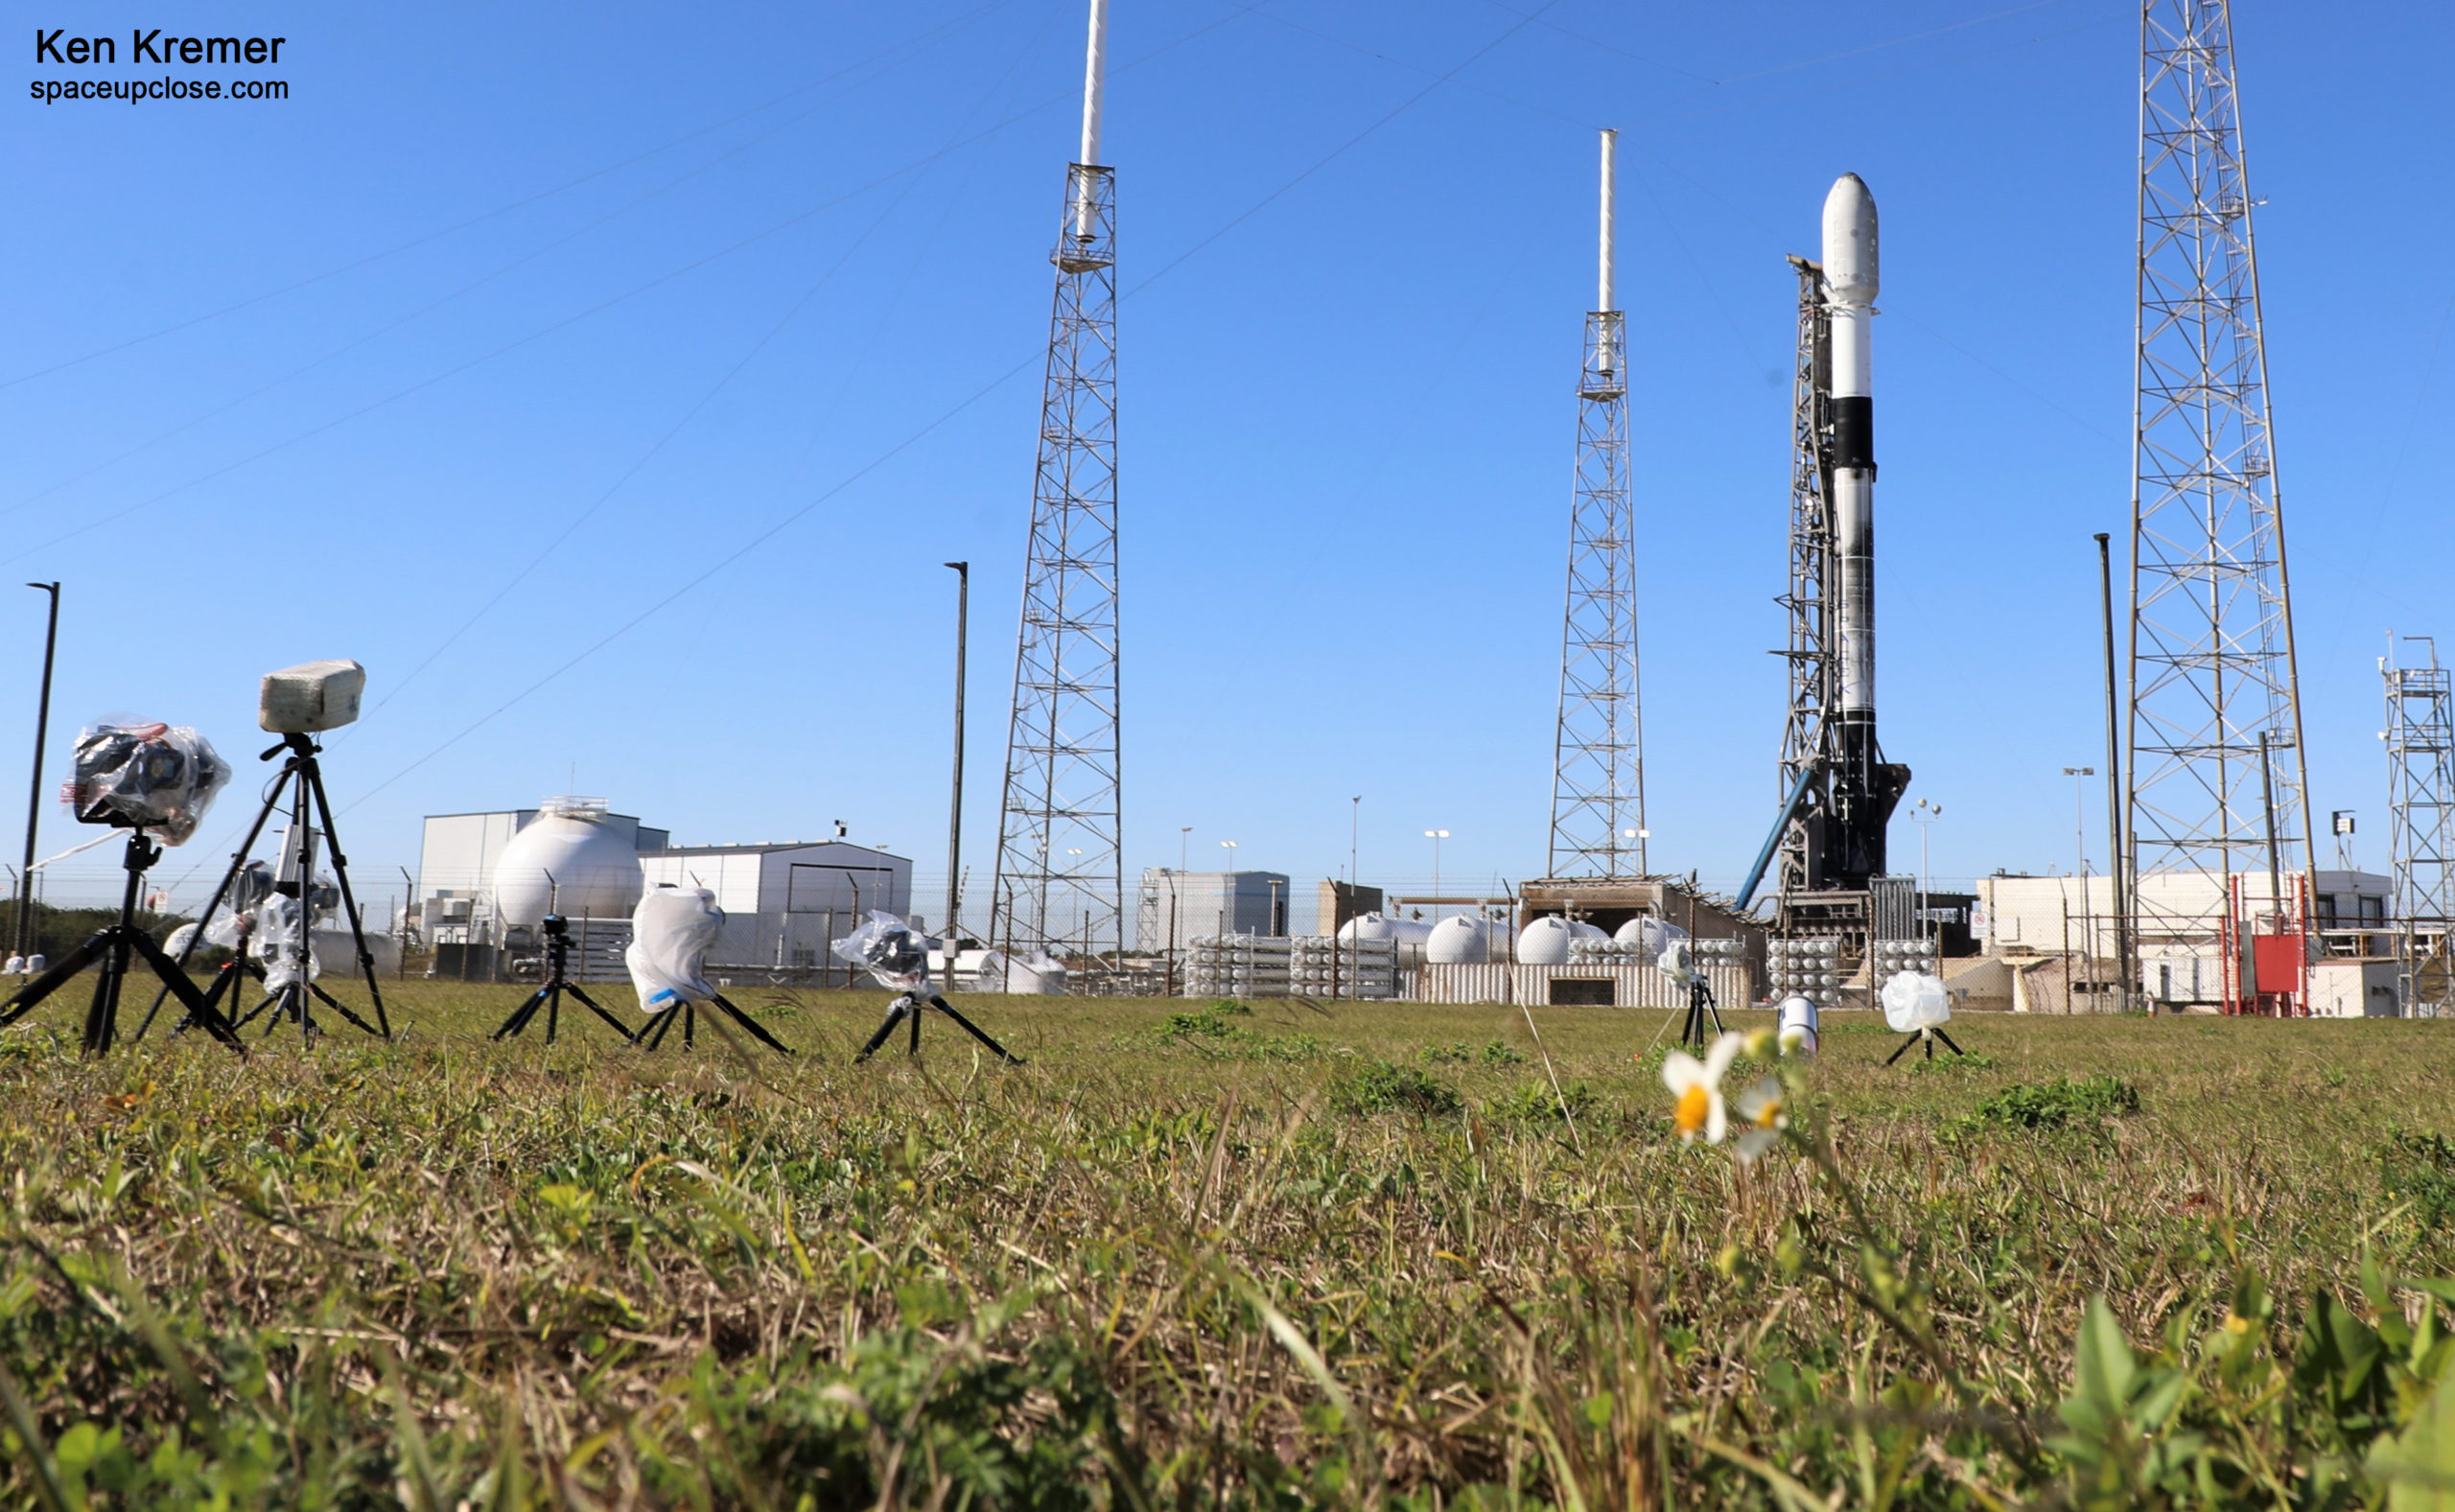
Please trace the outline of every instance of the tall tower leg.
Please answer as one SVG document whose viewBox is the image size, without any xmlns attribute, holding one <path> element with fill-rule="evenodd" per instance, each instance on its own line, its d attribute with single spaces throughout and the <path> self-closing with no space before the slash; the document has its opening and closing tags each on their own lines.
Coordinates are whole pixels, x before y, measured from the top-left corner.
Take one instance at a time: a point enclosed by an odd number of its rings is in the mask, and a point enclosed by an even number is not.
<svg viewBox="0 0 2455 1512">
<path fill-rule="evenodd" d="M 2230 935 L 2284 930 L 2285 898 L 2262 899 L 2274 879 L 2305 870 L 2310 833 L 2280 500 L 2272 442 L 2252 215 L 2241 140 L 2228 0 L 2143 0 L 2138 268 L 2134 506 L 2126 866 L 2139 951 L 2147 962 L 2198 963 L 2201 982 L 2224 980 L 2227 1007 L 2254 1001 L 2238 984 Z M 2249 918 L 2233 918 L 2237 890 Z"/>
<path fill-rule="evenodd" d="M 2429 647 L 2426 666 L 2401 666 L 2393 655 L 2380 661 L 2386 702 L 2385 732 L 2390 781 L 2390 850 L 2397 961 L 2399 1012 L 2406 1016 L 2455 1017 L 2455 963 L 2449 960 L 2449 930 L 2455 923 L 2455 693 L 2428 638 L 2410 638 Z"/>
</svg>

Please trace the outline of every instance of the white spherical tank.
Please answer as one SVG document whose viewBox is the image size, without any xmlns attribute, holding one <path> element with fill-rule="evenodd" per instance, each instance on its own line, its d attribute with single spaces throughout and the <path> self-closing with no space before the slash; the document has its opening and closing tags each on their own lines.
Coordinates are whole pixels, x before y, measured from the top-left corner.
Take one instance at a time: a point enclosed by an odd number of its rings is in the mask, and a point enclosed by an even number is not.
<svg viewBox="0 0 2455 1512">
<path fill-rule="evenodd" d="M 1427 963 L 1437 965 L 1485 964 L 1490 956 L 1490 933 L 1484 921 L 1454 916 L 1433 925 L 1424 947 Z"/>
<path fill-rule="evenodd" d="M 1573 939 L 1585 940 L 1602 940 L 1611 938 L 1609 934 L 1599 926 L 1583 920 L 1572 920 L 1570 924 Z"/>
<path fill-rule="evenodd" d="M 497 859 L 492 889 L 497 919 L 502 927 L 536 927 L 549 911 L 570 918 L 628 918 L 643 894 L 643 876 L 634 838 L 608 821 L 602 803 L 549 799 L 542 803 L 539 817 L 518 832 Z"/>
<path fill-rule="evenodd" d="M 1558 965 L 1567 964 L 1571 941 L 1579 937 L 1570 921 L 1556 916 L 1547 916 L 1531 920 L 1518 938 L 1516 950 L 1517 959 L 1522 964 L 1539 965 Z"/>
</svg>

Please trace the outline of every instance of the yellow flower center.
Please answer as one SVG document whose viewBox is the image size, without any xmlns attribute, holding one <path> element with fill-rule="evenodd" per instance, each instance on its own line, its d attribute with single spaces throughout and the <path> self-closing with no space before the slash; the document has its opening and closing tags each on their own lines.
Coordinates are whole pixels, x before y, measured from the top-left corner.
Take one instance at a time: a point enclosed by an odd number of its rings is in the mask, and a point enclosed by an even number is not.
<svg viewBox="0 0 2455 1512">
<path fill-rule="evenodd" d="M 1710 1094 L 1705 1086 L 1700 1083 L 1692 1085 L 1680 1094 L 1674 1111 L 1674 1126 L 1682 1135 L 1694 1136 L 1702 1132 L 1707 1126 L 1711 1104 Z"/>
<path fill-rule="evenodd" d="M 1775 1128 L 1781 1126 L 1784 1110 L 1781 1101 L 1776 1098 L 1767 1098 L 1760 1108 L 1754 1121 L 1759 1128 Z"/>
</svg>

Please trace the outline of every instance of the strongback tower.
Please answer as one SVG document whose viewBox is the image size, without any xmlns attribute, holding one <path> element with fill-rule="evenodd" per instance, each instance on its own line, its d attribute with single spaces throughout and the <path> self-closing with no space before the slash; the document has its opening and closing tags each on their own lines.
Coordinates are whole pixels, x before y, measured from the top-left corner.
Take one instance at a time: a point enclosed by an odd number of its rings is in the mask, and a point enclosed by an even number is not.
<svg viewBox="0 0 2455 1512">
<path fill-rule="evenodd" d="M 2299 932 L 2299 923 L 2233 919 L 2233 896 L 2299 875 L 2307 865 L 2309 827 L 2284 543 L 2271 433 L 2250 197 L 2244 173 L 2228 0 L 2143 0 L 2137 290 L 2135 464 L 2126 864 L 2141 952 L 2202 955 L 2246 924 L 2255 933 Z M 2298 886 L 2288 880 L 2272 911 L 2289 915 Z"/>
<path fill-rule="evenodd" d="M 1644 875 L 1647 868 L 1626 404 L 1625 337 L 1615 291 L 1614 202 L 1616 131 L 1602 132 L 1599 300 L 1586 317 L 1570 538 L 1548 873 L 1553 878 L 1619 878 Z"/>
<path fill-rule="evenodd" d="M 1107 0 L 1090 0 L 1081 160 L 1069 166 L 1061 231 L 1051 257 L 1057 271 L 992 905 L 991 944 L 1022 957 L 1042 949 L 1062 957 L 1113 955 L 1122 949 L 1116 488 L 1113 170 L 1099 163 Z"/>
</svg>

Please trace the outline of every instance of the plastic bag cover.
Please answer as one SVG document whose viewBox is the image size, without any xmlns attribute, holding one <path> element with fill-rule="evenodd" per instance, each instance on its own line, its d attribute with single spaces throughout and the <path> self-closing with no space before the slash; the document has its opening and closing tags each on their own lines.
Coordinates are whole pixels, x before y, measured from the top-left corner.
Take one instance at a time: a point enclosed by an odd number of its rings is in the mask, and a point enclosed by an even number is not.
<svg viewBox="0 0 2455 1512">
<path fill-rule="evenodd" d="M 320 965 L 316 961 L 311 942 L 304 938 L 299 901 L 285 895 L 274 895 L 259 908 L 250 948 L 266 971 L 265 988 L 268 993 L 279 991 L 298 979 L 298 962 L 302 945 L 308 946 L 304 951 L 307 977 L 310 982 L 321 974 Z"/>
<path fill-rule="evenodd" d="M 74 775 L 61 795 L 82 822 L 139 827 L 166 844 L 176 847 L 191 838 L 232 771 L 194 728 L 152 724 L 125 725 L 98 724 L 82 731 L 76 746 Z"/>
<path fill-rule="evenodd" d="M 898 916 L 879 910 L 871 910 L 866 919 L 848 936 L 832 942 L 833 954 L 850 964 L 867 968 L 880 984 L 899 992 L 924 990 L 928 987 L 927 941 L 922 932 L 916 931 Z"/>
<path fill-rule="evenodd" d="M 1778 1032 L 1779 1041 L 1787 1052 L 1811 1056 L 1815 1055 L 1818 1045 L 1819 1012 L 1815 1004 L 1805 996 L 1793 995 L 1785 999 L 1779 1006 Z"/>
<path fill-rule="evenodd" d="M 625 962 L 643 1012 L 656 1014 L 688 1002 L 711 1001 L 716 990 L 701 974 L 705 959 L 726 919 L 710 890 L 658 887 L 643 894 L 633 914 L 633 939 L 625 951 Z"/>
<path fill-rule="evenodd" d="M 1952 1017 L 1949 993 L 1940 978 L 1924 973 L 1902 970 L 1885 982 L 1881 994 L 1887 1023 L 1895 1032 L 1907 1033 L 1942 1024 Z"/>
<path fill-rule="evenodd" d="M 1683 934 L 1670 941 L 1658 958 L 1658 967 L 1675 983 L 1682 986 L 1692 985 L 1699 977 L 1694 966 L 1692 947 L 1688 939 Z"/>
</svg>

